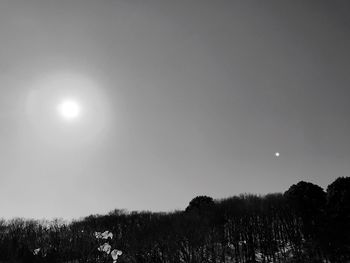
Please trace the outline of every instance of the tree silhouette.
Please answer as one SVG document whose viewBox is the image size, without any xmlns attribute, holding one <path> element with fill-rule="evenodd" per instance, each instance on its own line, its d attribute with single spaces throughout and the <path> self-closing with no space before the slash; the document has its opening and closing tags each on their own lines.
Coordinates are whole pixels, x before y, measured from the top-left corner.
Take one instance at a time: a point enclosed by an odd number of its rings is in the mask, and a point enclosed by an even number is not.
<svg viewBox="0 0 350 263">
<path fill-rule="evenodd" d="M 123 251 L 117 263 L 134 263 L 138 262 L 151 263 L 204 263 L 214 262 L 221 263 L 234 262 L 238 263 L 261 262 L 347 262 L 349 258 L 349 213 L 349 193 L 350 189 L 349 178 L 339 178 L 327 187 L 327 194 L 318 186 L 311 183 L 301 182 L 292 186 L 283 194 L 269 194 L 265 196 L 243 195 L 217 200 L 207 196 L 198 196 L 192 199 L 185 210 L 168 213 L 136 212 L 129 212 L 122 210 L 115 210 L 106 215 L 93 215 L 69 223 L 57 221 L 42 221 L 18 219 L 0 221 L 0 262 L 87 262 L 112 262 L 112 257 L 101 258 L 100 252 L 96 248 L 95 232 L 103 232 L 107 230 L 113 234 L 113 240 L 109 241 L 110 245 Z M 39 248 L 41 253 L 33 252 Z"/>
<path fill-rule="evenodd" d="M 309 252 L 311 258 L 317 258 L 321 256 L 312 253 L 320 253 L 317 248 L 321 246 L 322 242 L 322 237 L 324 234 L 325 212 L 326 200 L 326 194 L 320 186 L 307 182 L 302 181 L 292 186 L 283 194 L 292 210 L 293 209 L 296 215 L 301 219 L 302 223 L 302 228 L 301 228 L 305 241 L 305 247 Z"/>
<path fill-rule="evenodd" d="M 311 183 L 302 181 L 292 186 L 284 193 L 284 195 L 289 204 L 302 219 L 305 224 L 306 232 L 311 231 L 312 233 L 312 228 L 323 215 L 325 210 L 326 202 L 326 194 L 321 187 Z"/>
<path fill-rule="evenodd" d="M 327 214 L 328 222 L 327 229 L 326 233 L 330 251 L 331 251 L 333 258 L 337 259 L 339 255 L 346 255 L 338 260 L 341 260 L 338 262 L 344 262 L 350 259 L 350 177 L 341 177 L 337 179 L 327 187 Z"/>
<path fill-rule="evenodd" d="M 197 196 L 191 200 L 187 208 L 186 207 L 186 212 L 196 211 L 197 212 L 204 211 L 212 208 L 214 204 L 213 198 L 212 197 L 204 196 Z"/>
</svg>

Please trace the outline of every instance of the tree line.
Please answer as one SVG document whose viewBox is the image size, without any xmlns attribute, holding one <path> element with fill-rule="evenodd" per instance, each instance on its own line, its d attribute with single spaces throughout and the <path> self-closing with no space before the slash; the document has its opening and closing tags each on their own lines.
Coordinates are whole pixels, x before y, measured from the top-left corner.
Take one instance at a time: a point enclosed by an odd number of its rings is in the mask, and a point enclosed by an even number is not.
<svg viewBox="0 0 350 263">
<path fill-rule="evenodd" d="M 108 244 L 122 252 L 118 258 L 117 262 L 134 263 L 225 263 L 238 262 L 242 263 L 259 262 L 350 262 L 350 177 L 340 177 L 330 184 L 325 191 L 317 185 L 303 181 L 291 186 L 286 192 L 261 196 L 253 195 L 242 195 L 214 201 L 210 196 L 198 196 L 191 200 L 185 210 L 166 213 L 138 212 L 130 212 L 122 210 L 115 210 L 106 215 L 93 215 L 67 223 L 60 220 L 44 221 L 20 219 L 0 220 L 0 262 L 85 262 L 112 262 L 112 258 L 102 255 L 98 248 L 102 241 L 95 238 L 95 234 L 108 230 L 109 235 Z"/>
</svg>

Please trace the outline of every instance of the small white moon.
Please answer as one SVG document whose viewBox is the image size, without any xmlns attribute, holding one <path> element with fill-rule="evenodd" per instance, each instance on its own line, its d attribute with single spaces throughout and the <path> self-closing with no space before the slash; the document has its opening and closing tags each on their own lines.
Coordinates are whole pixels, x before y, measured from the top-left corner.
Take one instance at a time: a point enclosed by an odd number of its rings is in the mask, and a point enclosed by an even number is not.
<svg viewBox="0 0 350 263">
<path fill-rule="evenodd" d="M 279 151 L 278 153 L 277 151 L 275 154 L 276 157 L 279 157 L 280 155 Z"/>
<path fill-rule="evenodd" d="M 67 100 L 62 101 L 58 106 L 58 111 L 62 117 L 68 120 L 74 119 L 78 117 L 80 113 L 80 107 L 78 103 L 76 101 L 67 99 Z"/>
</svg>

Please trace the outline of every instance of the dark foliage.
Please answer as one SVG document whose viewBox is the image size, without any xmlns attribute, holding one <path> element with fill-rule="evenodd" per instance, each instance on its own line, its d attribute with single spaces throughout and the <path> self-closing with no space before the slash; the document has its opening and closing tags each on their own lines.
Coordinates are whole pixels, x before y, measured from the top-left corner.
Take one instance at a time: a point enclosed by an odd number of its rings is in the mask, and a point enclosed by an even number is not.
<svg viewBox="0 0 350 263">
<path fill-rule="evenodd" d="M 216 201 L 207 196 L 199 196 L 191 200 L 186 210 L 169 213 L 131 212 L 116 209 L 107 215 L 92 215 L 83 219 L 68 223 L 58 220 L 47 222 L 31 220 L 15 219 L 8 221 L 0 221 L 0 262 L 108 262 L 112 262 L 112 258 L 101 253 L 97 248 L 101 243 L 94 235 L 96 231 L 102 232 L 107 230 L 113 233 L 113 239 L 108 239 L 108 244 L 124 252 L 117 262 L 144 263 L 183 263 L 276 262 L 347 262 L 349 258 L 349 216 L 350 212 L 349 205 L 350 178 L 339 178 L 327 188 L 327 194 L 318 186 L 304 181 L 292 186 L 283 194 L 270 194 L 265 196 L 243 195 Z M 37 247 L 41 249 L 35 256 L 33 252 Z"/>
<path fill-rule="evenodd" d="M 292 186 L 284 193 L 284 195 L 289 205 L 294 211 L 303 221 L 303 234 L 309 238 L 317 239 L 320 234 L 324 221 L 326 202 L 326 194 L 321 187 L 311 183 L 302 181 Z"/>
<path fill-rule="evenodd" d="M 325 240 L 327 240 L 329 245 L 328 249 L 331 253 L 333 261 L 339 260 L 339 262 L 344 262 L 350 259 L 350 177 L 340 177 L 327 187 L 327 227 L 325 231 L 326 236 Z"/>
<path fill-rule="evenodd" d="M 186 209 L 186 211 L 190 211 L 197 210 L 198 212 L 200 211 L 204 211 L 212 208 L 214 204 L 214 202 L 213 198 L 206 196 L 198 196 L 196 197 L 190 201 L 189 205 Z"/>
</svg>

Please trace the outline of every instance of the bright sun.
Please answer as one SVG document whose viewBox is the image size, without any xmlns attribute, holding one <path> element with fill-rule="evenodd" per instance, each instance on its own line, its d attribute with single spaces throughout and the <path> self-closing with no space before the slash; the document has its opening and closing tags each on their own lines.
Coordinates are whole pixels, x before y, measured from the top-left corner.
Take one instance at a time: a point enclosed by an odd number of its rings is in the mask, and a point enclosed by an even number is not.
<svg viewBox="0 0 350 263">
<path fill-rule="evenodd" d="M 59 104 L 57 109 L 61 116 L 65 119 L 70 120 L 74 119 L 78 117 L 80 113 L 80 107 L 78 103 L 75 100 L 67 99 L 65 100 L 64 100 Z"/>
</svg>

